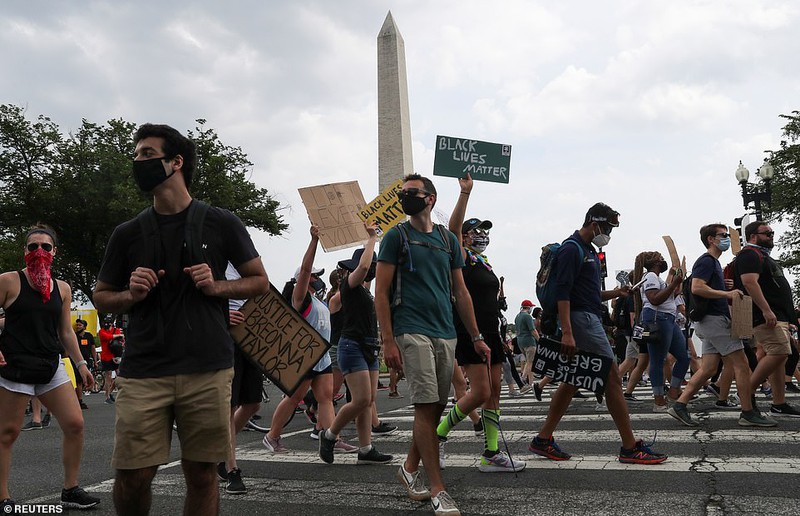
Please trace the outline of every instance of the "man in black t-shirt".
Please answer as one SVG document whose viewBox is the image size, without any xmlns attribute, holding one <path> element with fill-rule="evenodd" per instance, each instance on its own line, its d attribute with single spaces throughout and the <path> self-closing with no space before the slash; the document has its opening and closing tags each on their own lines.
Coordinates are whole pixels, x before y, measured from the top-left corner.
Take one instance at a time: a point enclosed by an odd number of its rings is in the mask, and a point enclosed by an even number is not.
<svg viewBox="0 0 800 516">
<path fill-rule="evenodd" d="M 81 319 L 76 319 L 74 327 L 79 348 L 83 359 L 89 363 L 91 368 L 98 363 L 98 360 L 94 336 L 86 330 L 87 322 Z M 89 409 L 83 399 L 83 383 L 77 368 L 73 362 L 72 366 L 75 373 L 76 386 L 75 390 L 82 410 Z"/>
<path fill-rule="evenodd" d="M 735 284 L 746 291 L 753 301 L 753 327 L 755 340 L 762 348 L 765 355 L 761 358 L 751 376 L 751 388 L 754 392 L 763 381 L 769 378 L 773 397 L 770 415 L 777 416 L 800 417 L 800 411 L 785 402 L 784 365 L 791 352 L 789 326 L 794 316 L 794 309 L 791 288 L 780 266 L 770 255 L 774 242 L 774 232 L 766 222 L 755 221 L 745 226 L 745 237 L 748 242 L 735 259 Z"/>
<path fill-rule="evenodd" d="M 173 421 L 177 426 L 187 490 L 184 512 L 188 514 L 218 514 L 219 495 L 215 465 L 226 459 L 230 444 L 229 417 L 234 344 L 227 329 L 227 298 L 249 298 L 266 292 L 270 286 L 263 265 L 242 222 L 227 210 L 210 207 L 204 219 L 201 234 L 187 234 L 188 217 L 194 202 L 188 191 L 196 161 L 195 144 L 170 126 L 145 124 L 136 131 L 133 176 L 141 190 L 153 193 L 154 205 L 150 218 L 133 219 L 118 226 L 110 238 L 92 301 L 101 312 L 130 313 L 125 352 L 117 380 L 116 431 L 112 465 L 116 470 L 114 501 L 117 512 L 129 514 L 148 514 L 151 504 L 151 483 L 159 465 L 168 462 Z M 230 261 L 242 277 L 232 281 L 225 281 L 225 268 Z M 199 246 L 203 256 L 193 259 Z M 152 229 L 144 221 L 155 219 Z"/>
</svg>

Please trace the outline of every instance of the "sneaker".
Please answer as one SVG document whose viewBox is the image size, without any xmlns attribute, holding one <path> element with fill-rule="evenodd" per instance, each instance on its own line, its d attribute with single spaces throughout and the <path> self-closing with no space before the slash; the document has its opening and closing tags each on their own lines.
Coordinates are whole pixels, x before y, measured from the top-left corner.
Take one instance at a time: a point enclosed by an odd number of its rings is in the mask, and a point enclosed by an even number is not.
<svg viewBox="0 0 800 516">
<path fill-rule="evenodd" d="M 318 440 L 320 439 L 319 436 L 320 430 L 314 427 L 309 435 L 310 438 L 314 440 Z"/>
<path fill-rule="evenodd" d="M 85 492 L 83 488 L 76 486 L 70 489 L 62 489 L 61 496 L 61 506 L 70 509 L 87 509 L 96 506 L 100 503 L 100 499 L 92 496 Z"/>
<path fill-rule="evenodd" d="M 654 404 L 653 409 L 653 413 L 664 413 L 668 411 L 670 407 L 666 404 L 662 405 Z"/>
<path fill-rule="evenodd" d="M 43 429 L 44 428 L 48 428 L 50 426 L 51 420 L 51 414 L 48 412 L 43 416 L 41 424 Z"/>
<path fill-rule="evenodd" d="M 337 393 L 333 398 L 333 402 L 336 403 L 342 399 L 345 398 L 346 394 L 344 393 Z"/>
<path fill-rule="evenodd" d="M 111 405 L 115 403 L 115 401 L 113 397 L 109 397 L 105 399 L 104 403 L 107 404 Z"/>
<path fill-rule="evenodd" d="M 481 437 L 485 435 L 485 431 L 482 418 L 480 419 L 478 423 L 473 424 L 474 435 L 480 437 Z"/>
<path fill-rule="evenodd" d="M 752 410 L 747 412 L 742 411 L 739 418 L 738 423 L 741 426 L 768 427 L 772 427 L 777 426 L 777 422 L 769 418 L 764 417 L 758 410 Z"/>
<path fill-rule="evenodd" d="M 534 393 L 537 400 L 538 401 L 542 401 L 542 397 L 543 389 L 538 383 L 534 383 L 533 386 Z"/>
<path fill-rule="evenodd" d="M 770 411 L 771 415 L 787 417 L 793 417 L 795 418 L 800 417 L 800 411 L 799 411 L 787 403 L 784 403 L 779 405 L 772 405 Z"/>
<path fill-rule="evenodd" d="M 110 393 L 109 396 L 111 400 L 111 401 L 115 403 L 116 402 L 116 398 L 114 394 L 112 393 Z"/>
<path fill-rule="evenodd" d="M 334 451 L 338 453 L 353 453 L 358 451 L 360 447 L 352 445 L 341 439 L 338 439 L 334 446 Z"/>
<path fill-rule="evenodd" d="M 227 484 L 225 489 L 226 493 L 231 494 L 244 494 L 248 491 L 242 480 L 241 470 L 238 468 L 234 468 L 232 471 L 228 472 L 228 479 Z"/>
<path fill-rule="evenodd" d="M 440 491 L 437 496 L 431 496 L 431 504 L 435 515 L 460 516 L 461 514 L 454 501 L 446 491 Z"/>
<path fill-rule="evenodd" d="M 736 410 L 740 409 L 740 404 L 736 403 L 729 399 L 727 400 L 717 400 L 715 403 L 715 407 L 724 410 Z"/>
<path fill-rule="evenodd" d="M 699 423 L 692 419 L 690 414 L 685 406 L 677 404 L 667 410 L 667 413 L 674 418 L 681 422 L 685 425 L 690 427 L 694 427 L 699 426 Z"/>
<path fill-rule="evenodd" d="M 83 410 L 88 410 L 89 408 L 87 404 L 81 399 L 80 401 L 79 399 L 79 405 L 82 411 Z"/>
<path fill-rule="evenodd" d="M 255 421 L 251 418 L 244 426 L 243 430 L 260 432 L 263 433 L 267 433 L 270 429 L 261 426 L 254 422 Z"/>
<path fill-rule="evenodd" d="M 262 442 L 269 452 L 277 454 L 287 453 L 289 450 L 283 444 L 281 438 L 274 440 L 269 437 L 269 435 L 265 435 Z"/>
<path fill-rule="evenodd" d="M 389 387 L 381 382 L 378 382 L 377 390 L 387 390 Z"/>
<path fill-rule="evenodd" d="M 326 434 L 327 434 L 327 430 L 324 430 L 325 433 L 321 433 L 318 435 L 319 445 L 319 455 L 321 460 L 326 463 L 331 464 L 334 462 L 334 449 L 337 443 L 337 439 L 329 439 Z"/>
<path fill-rule="evenodd" d="M 403 396 L 397 391 L 390 391 L 388 395 L 389 398 L 402 398 L 405 396 Z"/>
<path fill-rule="evenodd" d="M 315 413 L 310 410 L 311 409 L 305 408 L 304 413 L 306 417 L 311 424 L 316 425 L 317 423 L 317 418 Z"/>
<path fill-rule="evenodd" d="M 482 456 L 478 468 L 482 472 L 516 472 L 524 470 L 526 466 L 526 462 L 512 459 L 503 451 L 500 451 L 491 457 Z"/>
<path fill-rule="evenodd" d="M 29 421 L 29 422 L 22 426 L 21 430 L 23 431 L 36 430 L 40 430 L 43 428 L 41 422 L 37 422 Z"/>
<path fill-rule="evenodd" d="M 788 392 L 800 393 L 800 387 L 798 387 L 795 383 L 790 381 L 785 383 L 785 391 Z"/>
<path fill-rule="evenodd" d="M 759 391 L 763 394 L 769 399 L 772 397 L 772 388 L 769 386 L 762 386 Z"/>
<path fill-rule="evenodd" d="M 398 427 L 394 425 L 390 425 L 384 422 L 380 422 L 379 426 L 372 426 L 371 432 L 373 437 L 377 436 L 381 436 L 390 435 L 396 431 Z"/>
<path fill-rule="evenodd" d="M 445 470 L 445 445 L 447 441 L 447 438 L 439 436 L 438 438 L 439 442 L 439 462 L 440 470 Z"/>
<path fill-rule="evenodd" d="M 515 391 L 509 391 L 509 397 L 514 398 L 522 397 L 523 395 L 524 394 L 517 390 L 513 390 Z"/>
<path fill-rule="evenodd" d="M 524 385 L 520 390 L 519 392 L 522 394 L 525 394 L 531 391 L 533 387 L 530 385 Z"/>
<path fill-rule="evenodd" d="M 571 455 L 561 450 L 552 436 L 548 440 L 539 438 L 537 435 L 531 442 L 528 447 L 529 451 L 545 457 L 552 460 L 561 461 L 570 459 Z"/>
<path fill-rule="evenodd" d="M 637 440 L 633 449 L 626 449 L 621 447 L 618 459 L 621 463 L 650 465 L 655 464 L 659 464 L 667 460 L 668 457 L 664 454 L 656 453 L 646 444 L 641 440 Z"/>
<path fill-rule="evenodd" d="M 368 453 L 364 453 L 359 450 L 358 453 L 357 464 L 385 464 L 389 463 L 393 460 L 393 456 L 379 452 L 373 445 Z"/>
<path fill-rule="evenodd" d="M 595 405 L 594 410 L 597 412 L 605 412 L 606 410 L 606 406 L 604 402 L 597 402 Z"/>
<path fill-rule="evenodd" d="M 579 390 L 576 390 L 576 391 L 573 396 L 573 398 L 578 399 L 586 399 L 588 396 Z"/>
<path fill-rule="evenodd" d="M 217 471 L 218 477 L 220 481 L 227 481 L 228 479 L 228 473 L 227 468 L 225 462 L 219 462 L 216 469 Z"/>
<path fill-rule="evenodd" d="M 431 494 L 428 488 L 426 488 L 420 476 L 420 472 L 409 473 L 404 469 L 404 465 L 401 464 L 396 475 L 396 477 L 406 489 L 410 499 L 417 501 L 425 501 L 431 499 Z"/>
<path fill-rule="evenodd" d="M 633 393 L 629 393 L 625 392 L 623 394 L 625 400 L 631 402 L 637 402 L 641 401 L 640 399 L 636 397 Z"/>
<path fill-rule="evenodd" d="M 720 390 L 718 386 L 712 383 L 710 383 L 704 387 L 704 390 L 708 393 L 716 397 L 718 397 L 720 393 Z"/>
</svg>

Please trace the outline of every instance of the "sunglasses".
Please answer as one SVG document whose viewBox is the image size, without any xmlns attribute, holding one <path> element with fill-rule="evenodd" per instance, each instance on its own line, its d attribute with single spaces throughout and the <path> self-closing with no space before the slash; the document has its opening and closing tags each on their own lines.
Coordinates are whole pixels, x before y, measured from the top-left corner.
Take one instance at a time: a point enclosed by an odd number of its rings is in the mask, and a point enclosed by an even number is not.
<svg viewBox="0 0 800 516">
<path fill-rule="evenodd" d="M 433 195 L 432 194 L 422 189 L 414 188 L 409 188 L 401 191 L 397 194 L 400 198 L 407 197 L 417 197 L 421 192 L 425 196 Z"/>
<path fill-rule="evenodd" d="M 755 234 L 764 235 L 770 238 L 774 237 L 775 232 L 773 231 L 767 231 L 763 232 L 758 232 Z"/>
<path fill-rule="evenodd" d="M 43 243 L 41 244 L 33 242 L 34 243 L 30 243 L 27 245 L 27 249 L 30 253 L 36 251 L 40 246 L 44 251 L 48 252 L 51 252 L 53 248 L 53 245 L 49 243 Z"/>
<path fill-rule="evenodd" d="M 730 233 L 719 233 L 714 236 L 718 237 L 723 238 L 728 238 L 731 236 Z"/>
</svg>

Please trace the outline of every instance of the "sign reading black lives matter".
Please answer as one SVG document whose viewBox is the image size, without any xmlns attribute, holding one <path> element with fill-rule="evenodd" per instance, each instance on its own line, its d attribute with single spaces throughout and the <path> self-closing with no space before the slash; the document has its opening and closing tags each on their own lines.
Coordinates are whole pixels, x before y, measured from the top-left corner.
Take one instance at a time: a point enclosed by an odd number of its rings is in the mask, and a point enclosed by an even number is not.
<svg viewBox="0 0 800 516">
<path fill-rule="evenodd" d="M 288 395 L 292 395 L 308 373 L 328 351 L 330 344 L 296 311 L 289 304 L 275 287 L 271 285 L 267 293 L 249 300 L 240 309 L 244 316 L 244 323 L 232 327 L 230 332 L 242 352 L 277 386 Z"/>
<path fill-rule="evenodd" d="M 433 175 L 440 176 L 464 178 L 468 172 L 473 180 L 477 180 L 504 183 L 509 183 L 509 176 L 511 153 L 511 145 L 492 143 L 475 140 L 443 136 L 437 136 Z"/>
<path fill-rule="evenodd" d="M 536 355 L 533 366 L 534 374 L 538 377 L 546 376 L 552 378 L 556 382 L 564 382 L 594 392 L 600 400 L 604 394 L 607 383 L 608 375 L 611 368 L 612 359 L 579 350 L 572 359 L 561 353 L 561 343 L 547 337 L 543 337 L 537 342 Z"/>
</svg>

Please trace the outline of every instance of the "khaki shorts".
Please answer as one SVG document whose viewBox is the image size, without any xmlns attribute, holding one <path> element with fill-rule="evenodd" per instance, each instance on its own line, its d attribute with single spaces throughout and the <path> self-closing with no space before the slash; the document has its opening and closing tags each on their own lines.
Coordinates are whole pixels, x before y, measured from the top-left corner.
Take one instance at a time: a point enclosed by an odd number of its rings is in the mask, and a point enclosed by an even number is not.
<svg viewBox="0 0 800 516">
<path fill-rule="evenodd" d="M 754 336 L 757 343 L 762 346 L 765 354 L 770 355 L 791 355 L 791 349 L 789 327 L 789 323 L 785 322 L 779 321 L 775 327 L 769 328 L 764 324 L 754 327 Z"/>
<path fill-rule="evenodd" d="M 226 460 L 230 444 L 230 403 L 233 368 L 202 373 L 186 374 L 155 378 L 133 378 L 117 377 L 116 382 L 118 390 L 116 408 L 115 445 L 112 458 L 112 467 L 123 470 L 144 468 L 168 463 L 174 421 L 177 425 L 177 432 L 181 447 L 181 458 L 195 462 L 216 463 Z"/>
<path fill-rule="evenodd" d="M 535 345 L 533 346 L 528 346 L 530 347 L 523 348 L 524 353 L 526 362 L 532 365 L 535 358 L 536 352 L 536 347 Z"/>
<path fill-rule="evenodd" d="M 441 339 L 418 334 L 405 334 L 395 337 L 403 360 L 403 368 L 408 384 L 412 404 L 426 404 L 435 403 L 446 406 L 449 396 L 455 360 L 456 339 Z"/>
</svg>

